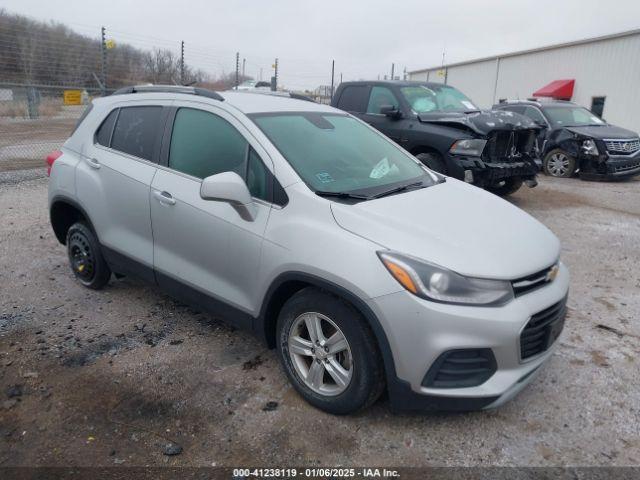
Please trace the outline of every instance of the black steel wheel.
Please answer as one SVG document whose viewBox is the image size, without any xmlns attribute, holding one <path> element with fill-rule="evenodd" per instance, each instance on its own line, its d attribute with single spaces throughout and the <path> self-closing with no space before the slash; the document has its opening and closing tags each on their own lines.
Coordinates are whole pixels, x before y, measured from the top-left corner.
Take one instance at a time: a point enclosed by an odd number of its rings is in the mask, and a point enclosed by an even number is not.
<svg viewBox="0 0 640 480">
<path fill-rule="evenodd" d="M 70 265 L 75 276 L 84 286 L 94 289 L 99 289 L 105 286 L 109 281 L 111 274 L 109 267 L 103 257 L 99 245 L 97 238 L 91 229 L 83 223 L 79 222 L 72 225 L 67 232 L 67 249 Z"/>
</svg>

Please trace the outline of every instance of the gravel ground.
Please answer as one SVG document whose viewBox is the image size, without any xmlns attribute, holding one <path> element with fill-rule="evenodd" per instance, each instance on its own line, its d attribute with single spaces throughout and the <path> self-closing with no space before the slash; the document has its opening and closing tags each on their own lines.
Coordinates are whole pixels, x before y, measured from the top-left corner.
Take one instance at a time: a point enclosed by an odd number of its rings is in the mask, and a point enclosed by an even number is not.
<svg viewBox="0 0 640 480">
<path fill-rule="evenodd" d="M 598 183 L 542 178 L 538 188 L 518 192 L 511 200 L 549 226 L 563 241 L 563 259 L 573 273 L 568 321 L 554 356 L 533 382 L 514 400 L 498 410 L 461 414 L 392 415 L 385 399 L 354 417 L 334 417 L 317 411 L 301 400 L 288 384 L 272 351 L 267 351 L 256 339 L 176 302 L 157 290 L 130 279 L 112 281 L 106 290 L 96 292 L 82 288 L 72 277 L 63 247 L 56 242 L 48 222 L 45 180 L 41 171 L 10 172 L 0 177 L 0 403 L 0 466 L 39 465 L 170 465 L 191 466 L 392 465 L 396 466 L 489 465 L 640 465 L 640 278 L 638 244 L 640 237 L 640 182 Z"/>
</svg>

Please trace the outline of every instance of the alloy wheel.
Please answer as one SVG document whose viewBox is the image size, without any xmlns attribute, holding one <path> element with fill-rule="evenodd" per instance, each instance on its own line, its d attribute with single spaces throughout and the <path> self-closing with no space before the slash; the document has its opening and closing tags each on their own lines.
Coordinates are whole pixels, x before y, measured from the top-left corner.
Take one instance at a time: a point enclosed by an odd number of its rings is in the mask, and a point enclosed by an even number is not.
<svg viewBox="0 0 640 480">
<path fill-rule="evenodd" d="M 321 395 L 332 396 L 339 395 L 347 389 L 353 376 L 353 358 L 349 344 L 343 332 L 333 321 L 323 314 L 312 312 L 300 314 L 293 322 L 288 337 L 287 347 L 295 372 L 308 388 Z"/>
<path fill-rule="evenodd" d="M 549 160 L 547 166 L 549 173 L 553 176 L 560 177 L 564 177 L 568 172 L 570 164 L 569 158 L 564 153 L 558 152 L 552 155 Z"/>
</svg>

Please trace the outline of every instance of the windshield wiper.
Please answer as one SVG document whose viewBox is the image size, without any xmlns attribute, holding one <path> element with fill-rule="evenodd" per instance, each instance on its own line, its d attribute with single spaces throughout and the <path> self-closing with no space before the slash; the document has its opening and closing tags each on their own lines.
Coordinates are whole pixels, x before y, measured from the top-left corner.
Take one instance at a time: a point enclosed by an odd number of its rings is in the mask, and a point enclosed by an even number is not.
<svg viewBox="0 0 640 480">
<path fill-rule="evenodd" d="M 418 181 L 420 182 L 416 182 L 396 187 L 391 189 L 380 193 L 373 196 L 370 198 L 380 198 L 389 195 L 407 190 L 411 188 L 420 187 L 425 187 L 423 181 Z"/>
<path fill-rule="evenodd" d="M 315 191 L 316 194 L 323 197 L 351 198 L 356 199 L 370 200 L 372 197 L 364 195 L 357 194 L 346 192 L 342 192 L 320 191 Z"/>
</svg>

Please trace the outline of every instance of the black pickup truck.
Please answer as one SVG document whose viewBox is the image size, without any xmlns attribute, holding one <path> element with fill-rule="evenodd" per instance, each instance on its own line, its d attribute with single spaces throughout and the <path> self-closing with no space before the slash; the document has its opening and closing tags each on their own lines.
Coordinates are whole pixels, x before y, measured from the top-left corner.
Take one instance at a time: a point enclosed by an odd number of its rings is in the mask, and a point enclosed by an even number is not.
<svg viewBox="0 0 640 480">
<path fill-rule="evenodd" d="M 332 99 L 332 106 L 348 112 L 367 122 L 410 152 L 431 169 L 484 188 L 499 195 L 507 195 L 515 192 L 524 183 L 531 187 L 536 185 L 537 164 L 536 137 L 539 127 L 527 117 L 510 111 L 481 111 L 463 94 L 451 86 L 435 83 L 397 81 L 359 81 L 341 83 Z"/>
</svg>

